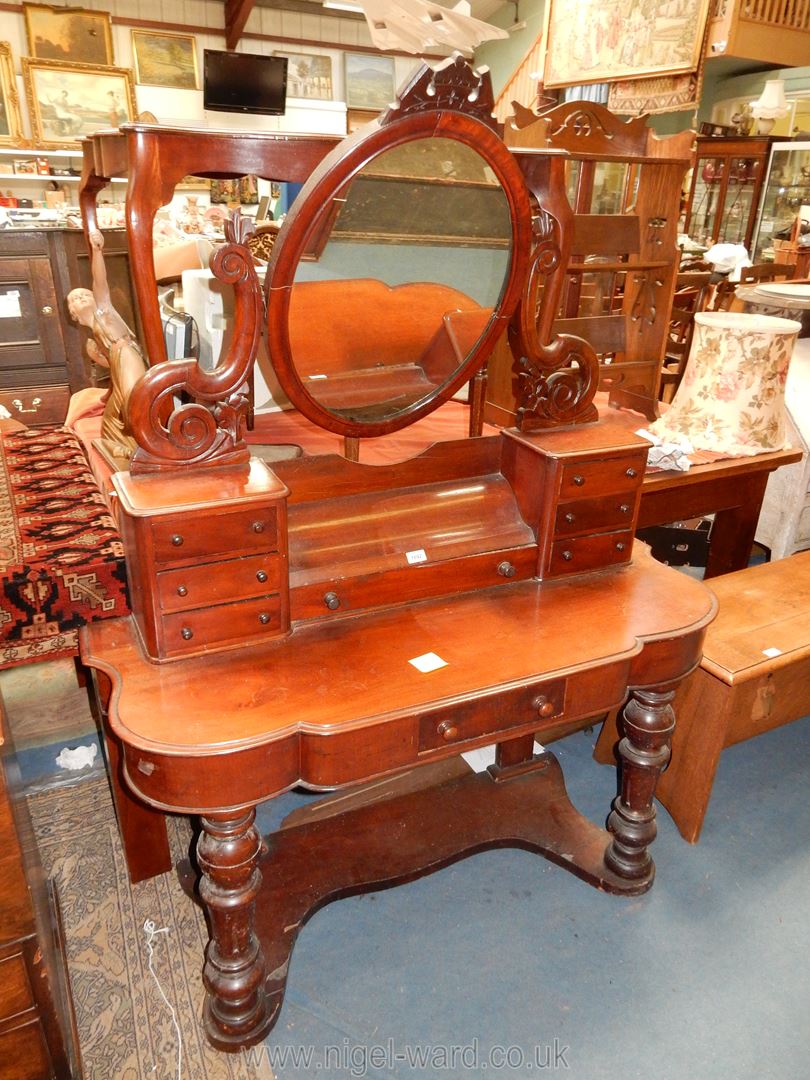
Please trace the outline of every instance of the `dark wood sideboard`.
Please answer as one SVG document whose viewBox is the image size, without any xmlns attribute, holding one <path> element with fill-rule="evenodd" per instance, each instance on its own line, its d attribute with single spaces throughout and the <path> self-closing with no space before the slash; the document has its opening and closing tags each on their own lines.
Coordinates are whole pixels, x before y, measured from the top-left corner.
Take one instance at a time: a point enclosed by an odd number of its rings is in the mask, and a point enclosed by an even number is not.
<svg viewBox="0 0 810 1080">
<path fill-rule="evenodd" d="M 30 427 L 58 423 L 64 419 L 70 394 L 95 382 L 85 351 L 85 333 L 69 317 L 65 300 L 72 288 L 91 288 L 89 255 L 83 231 L 76 228 L 7 230 L 0 233 L 0 294 L 18 294 L 20 316 L 0 318 L 0 402 L 15 418 Z M 113 302 L 124 319 L 137 333 L 141 330 L 139 312 L 130 277 L 130 258 L 124 229 L 105 230 L 105 259 Z"/>
<path fill-rule="evenodd" d="M 65 957 L 62 947 L 62 932 L 57 899 L 39 861 L 30 819 L 21 790 L 18 767 L 5 713 L 0 702 L 0 1079 L 5 1080 L 45 1080 L 52 1077 L 62 1080 L 81 1076 L 77 1037 Z"/>
</svg>

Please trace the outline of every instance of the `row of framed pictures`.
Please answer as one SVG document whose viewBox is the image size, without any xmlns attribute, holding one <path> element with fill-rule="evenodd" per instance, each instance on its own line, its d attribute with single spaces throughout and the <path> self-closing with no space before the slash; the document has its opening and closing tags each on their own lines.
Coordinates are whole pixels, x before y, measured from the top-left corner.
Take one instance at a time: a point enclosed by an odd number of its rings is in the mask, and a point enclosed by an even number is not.
<svg viewBox="0 0 810 1080">
<path fill-rule="evenodd" d="M 22 3 L 30 56 L 34 60 L 113 67 L 114 63 L 111 17 L 107 12 L 76 8 Z M 194 35 L 131 29 L 133 67 L 135 80 L 138 84 L 167 86 L 184 89 L 200 89 L 196 41 Z M 345 70 L 347 105 L 351 108 L 383 108 L 392 99 L 394 90 L 394 58 L 366 54 L 345 53 Z M 332 57 L 327 55 L 280 51 L 274 54 L 288 57 L 288 97 L 333 100 Z"/>
<path fill-rule="evenodd" d="M 21 63 L 34 144 L 43 149 L 74 148 L 81 137 L 104 127 L 115 127 L 137 115 L 132 73 L 125 68 L 23 57 Z M 367 111 L 374 115 L 394 99 L 394 59 L 363 54 L 345 54 L 347 105 L 350 111 Z M 288 94 L 295 97 L 330 100 L 332 91 L 331 57 L 292 54 L 288 71 Z M 10 44 L 0 41 L 0 146 L 18 146 L 24 143 Z"/>
</svg>

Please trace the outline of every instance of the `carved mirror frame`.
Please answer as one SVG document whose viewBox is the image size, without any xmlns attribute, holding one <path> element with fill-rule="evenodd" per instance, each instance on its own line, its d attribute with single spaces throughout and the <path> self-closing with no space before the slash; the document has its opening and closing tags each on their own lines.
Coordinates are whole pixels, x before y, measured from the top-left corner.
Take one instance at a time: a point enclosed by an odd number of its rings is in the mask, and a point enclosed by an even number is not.
<svg viewBox="0 0 810 1080">
<path fill-rule="evenodd" d="M 397 100 L 378 120 L 344 140 L 322 161 L 298 195 L 276 239 L 265 282 L 267 344 L 270 358 L 283 390 L 300 413 L 319 426 L 350 438 L 374 437 L 394 432 L 425 416 L 451 398 L 489 357 L 496 338 L 506 329 L 523 292 L 532 238 L 532 212 L 529 194 L 518 163 L 497 134 L 491 84 L 488 71 L 475 72 L 458 56 L 433 69 L 424 65 L 400 91 Z M 384 418 L 360 421 L 344 417 L 320 404 L 306 388 L 296 367 L 290 336 L 290 302 L 296 271 L 324 211 L 366 165 L 388 150 L 431 136 L 455 140 L 473 150 L 494 173 L 505 196 L 511 224 L 511 250 L 504 282 L 486 327 L 454 374 L 425 396 Z"/>
</svg>

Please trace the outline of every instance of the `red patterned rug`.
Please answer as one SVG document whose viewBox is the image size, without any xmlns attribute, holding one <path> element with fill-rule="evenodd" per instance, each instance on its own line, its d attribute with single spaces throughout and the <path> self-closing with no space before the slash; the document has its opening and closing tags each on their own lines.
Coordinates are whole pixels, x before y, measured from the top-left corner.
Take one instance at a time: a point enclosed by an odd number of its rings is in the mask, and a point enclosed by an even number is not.
<svg viewBox="0 0 810 1080">
<path fill-rule="evenodd" d="M 88 466 L 78 438 L 61 426 L 2 434 L 0 474 L 0 669 L 33 660 L 76 654 L 78 629 L 88 621 L 129 613 L 123 545 Z"/>
</svg>

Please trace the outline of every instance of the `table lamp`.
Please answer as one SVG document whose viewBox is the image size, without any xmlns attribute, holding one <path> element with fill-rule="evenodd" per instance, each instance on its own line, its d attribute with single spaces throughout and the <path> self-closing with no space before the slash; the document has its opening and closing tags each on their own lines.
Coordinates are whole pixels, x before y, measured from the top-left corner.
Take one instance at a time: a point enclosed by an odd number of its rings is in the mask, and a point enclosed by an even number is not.
<svg viewBox="0 0 810 1080">
<path fill-rule="evenodd" d="M 767 80 L 760 96 L 757 100 L 751 103 L 752 114 L 757 121 L 757 133 L 761 135 L 767 135 L 774 126 L 776 119 L 785 116 L 790 109 L 785 97 L 783 80 Z"/>
<path fill-rule="evenodd" d="M 793 320 L 749 313 L 725 312 L 701 312 L 694 315 L 694 335 L 684 375 L 671 404 L 664 415 L 648 428 L 666 443 L 689 441 L 694 449 L 714 451 L 726 456 L 747 456 L 783 449 L 786 444 L 784 396 L 786 378 L 794 344 L 802 324 Z"/>
</svg>

